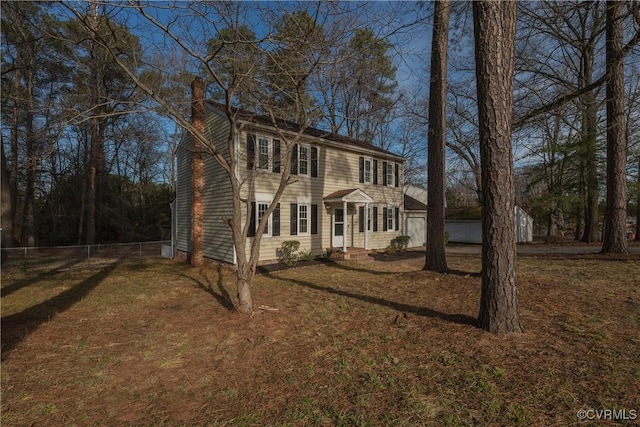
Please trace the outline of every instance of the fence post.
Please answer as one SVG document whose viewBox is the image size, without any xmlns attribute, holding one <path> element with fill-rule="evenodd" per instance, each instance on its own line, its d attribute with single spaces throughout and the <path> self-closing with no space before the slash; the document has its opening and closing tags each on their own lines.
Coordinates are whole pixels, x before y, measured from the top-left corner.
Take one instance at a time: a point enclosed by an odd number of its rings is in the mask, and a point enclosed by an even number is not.
<svg viewBox="0 0 640 427">
<path fill-rule="evenodd" d="M 90 245 L 87 245 L 87 258 L 89 261 L 90 257 Z"/>
</svg>

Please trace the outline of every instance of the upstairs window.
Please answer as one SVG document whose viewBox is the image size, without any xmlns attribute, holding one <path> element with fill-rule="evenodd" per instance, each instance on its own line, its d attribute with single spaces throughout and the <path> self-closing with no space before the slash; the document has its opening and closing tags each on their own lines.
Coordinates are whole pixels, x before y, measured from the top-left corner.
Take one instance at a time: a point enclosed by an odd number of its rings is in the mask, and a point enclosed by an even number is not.
<svg viewBox="0 0 640 427">
<path fill-rule="evenodd" d="M 372 184 L 372 166 L 373 162 L 371 158 L 365 157 L 359 157 L 359 183 L 365 183 Z"/>
<path fill-rule="evenodd" d="M 263 137 L 256 138 L 257 135 L 249 134 L 247 136 L 247 169 L 252 170 L 271 171 L 278 174 L 280 172 L 281 158 L 280 159 L 281 153 L 280 140 Z"/>
<path fill-rule="evenodd" d="M 300 144 L 298 151 L 298 171 L 299 175 L 309 175 L 309 154 L 310 148 L 308 145 L 304 145 Z"/>
<path fill-rule="evenodd" d="M 393 186 L 394 184 L 394 167 L 393 163 L 386 163 L 386 172 L 385 170 L 386 178 L 386 185 L 389 186 Z"/>
<path fill-rule="evenodd" d="M 265 170 L 269 170 L 270 156 L 270 141 L 265 138 L 259 138 L 258 143 L 258 160 L 256 168 Z"/>
</svg>

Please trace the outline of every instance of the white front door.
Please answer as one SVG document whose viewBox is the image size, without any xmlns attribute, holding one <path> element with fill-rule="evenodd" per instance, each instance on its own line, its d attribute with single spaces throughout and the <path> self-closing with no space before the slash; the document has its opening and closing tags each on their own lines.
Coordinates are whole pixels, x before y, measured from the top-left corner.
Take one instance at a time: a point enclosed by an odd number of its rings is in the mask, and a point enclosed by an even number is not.
<svg viewBox="0 0 640 427">
<path fill-rule="evenodd" d="M 344 209 L 342 208 L 334 208 L 332 216 L 332 247 L 337 248 L 342 248 L 344 243 L 344 230 L 345 226 Z"/>
</svg>

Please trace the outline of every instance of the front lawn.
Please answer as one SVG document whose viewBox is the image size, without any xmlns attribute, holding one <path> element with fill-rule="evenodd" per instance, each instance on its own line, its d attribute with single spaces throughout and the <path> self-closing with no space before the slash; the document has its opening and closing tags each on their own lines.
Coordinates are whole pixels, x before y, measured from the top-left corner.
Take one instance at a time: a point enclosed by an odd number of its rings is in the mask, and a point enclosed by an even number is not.
<svg viewBox="0 0 640 427">
<path fill-rule="evenodd" d="M 640 262 L 634 257 L 573 256 L 569 259 L 541 256 L 518 259 L 520 311 L 525 333 L 495 336 L 474 327 L 480 296 L 480 260 L 478 255 L 454 255 L 447 258 L 455 273 L 445 275 L 422 271 L 423 258 L 384 259 L 358 264 L 343 263 L 309 266 L 258 275 L 254 283 L 255 314 L 251 317 L 232 313 L 233 276 L 215 267 L 196 269 L 169 260 L 95 261 L 68 266 L 2 270 L 2 426 L 49 425 L 386 425 L 415 426 L 555 425 L 582 424 L 576 414 L 580 409 L 621 410 L 640 419 Z"/>
</svg>

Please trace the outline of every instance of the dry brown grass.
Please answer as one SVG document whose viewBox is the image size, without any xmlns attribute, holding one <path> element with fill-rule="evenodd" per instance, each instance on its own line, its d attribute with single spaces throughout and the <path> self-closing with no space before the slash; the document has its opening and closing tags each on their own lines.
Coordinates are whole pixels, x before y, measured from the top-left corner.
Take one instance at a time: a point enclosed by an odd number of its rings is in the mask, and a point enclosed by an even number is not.
<svg viewBox="0 0 640 427">
<path fill-rule="evenodd" d="M 579 423 L 575 413 L 582 408 L 640 410 L 640 261 L 633 257 L 519 258 L 520 311 L 525 334 L 495 336 L 479 330 L 473 325 L 479 302 L 479 256 L 454 256 L 447 259 L 457 273 L 445 275 L 421 271 L 422 258 L 397 259 L 360 264 L 331 264 L 293 269 L 257 276 L 254 285 L 255 302 L 277 310 L 259 310 L 250 318 L 231 312 L 230 295 L 234 294 L 233 277 L 211 268 L 196 269 L 167 260 L 125 261 L 106 260 L 55 270 L 2 270 L 2 426 L 47 425 L 444 425 L 563 425 Z"/>
</svg>

